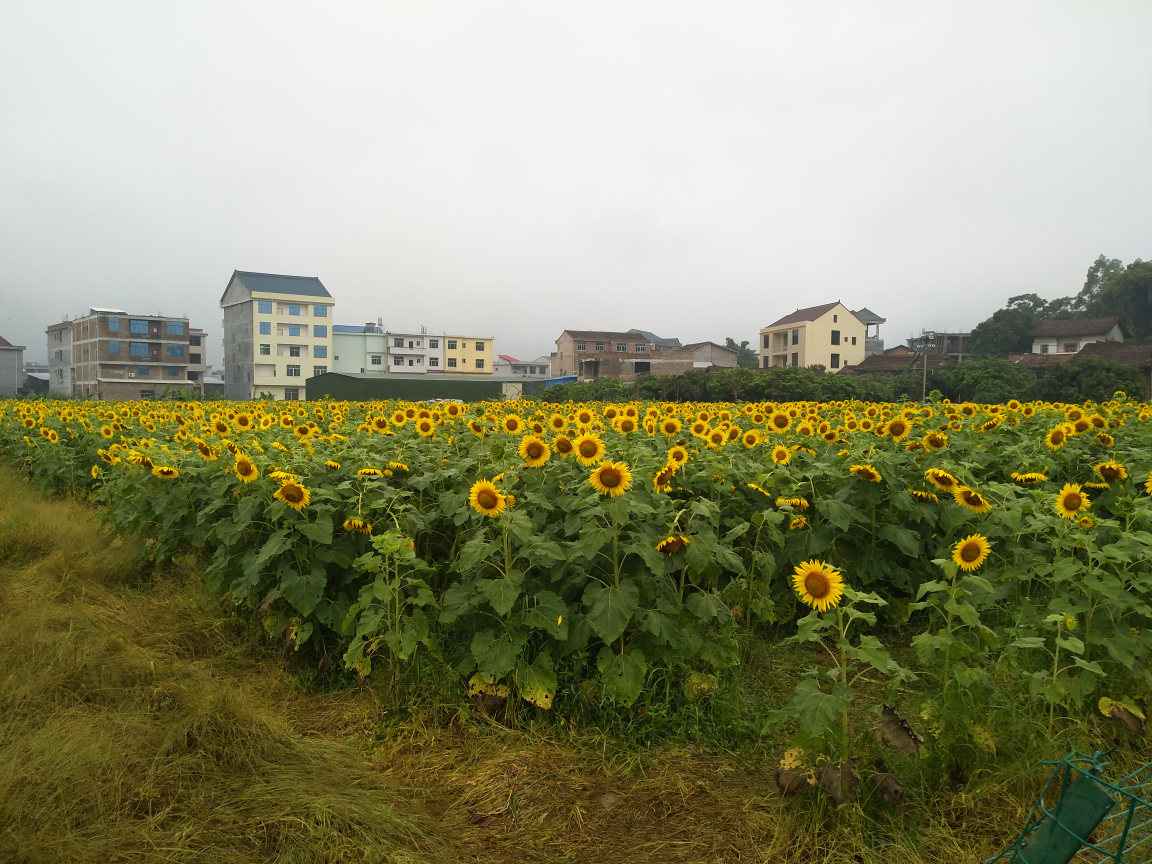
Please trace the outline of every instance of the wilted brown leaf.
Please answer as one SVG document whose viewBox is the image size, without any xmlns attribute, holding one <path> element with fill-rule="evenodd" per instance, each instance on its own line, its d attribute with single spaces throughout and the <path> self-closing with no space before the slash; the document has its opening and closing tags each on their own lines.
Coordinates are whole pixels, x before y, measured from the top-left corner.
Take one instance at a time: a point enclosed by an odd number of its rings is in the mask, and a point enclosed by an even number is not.
<svg viewBox="0 0 1152 864">
<path fill-rule="evenodd" d="M 912 727 L 909 723 L 899 716 L 891 706 L 884 704 L 879 725 L 875 729 L 873 735 L 875 740 L 882 745 L 907 753 L 913 756 L 918 756 L 923 739 Z"/>
</svg>

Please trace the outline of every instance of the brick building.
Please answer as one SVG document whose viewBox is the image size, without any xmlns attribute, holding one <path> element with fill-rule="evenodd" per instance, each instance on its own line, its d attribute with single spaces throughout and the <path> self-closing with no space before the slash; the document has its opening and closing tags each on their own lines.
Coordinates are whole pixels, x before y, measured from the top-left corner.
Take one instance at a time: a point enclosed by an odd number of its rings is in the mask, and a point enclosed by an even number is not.
<svg viewBox="0 0 1152 864">
<path fill-rule="evenodd" d="M 698 367 L 695 348 L 681 346 L 678 339 L 662 339 L 649 332 L 634 329 L 627 331 L 597 331 L 565 330 L 556 341 L 557 352 L 551 363 L 551 373 L 554 378 L 577 374 L 579 381 L 589 381 L 598 378 L 613 377 L 628 382 L 634 381 L 639 374 L 665 375 L 682 373 Z M 713 343 L 700 343 L 695 347 L 710 346 Z M 712 366 L 711 362 L 703 362 L 702 366 Z"/>
</svg>

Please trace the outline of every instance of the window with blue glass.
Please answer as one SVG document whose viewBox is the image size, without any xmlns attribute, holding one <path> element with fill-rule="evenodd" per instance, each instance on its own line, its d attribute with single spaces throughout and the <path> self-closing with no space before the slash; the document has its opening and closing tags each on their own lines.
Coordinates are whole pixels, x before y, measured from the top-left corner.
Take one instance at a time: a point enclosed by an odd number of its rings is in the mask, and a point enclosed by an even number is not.
<svg viewBox="0 0 1152 864">
<path fill-rule="evenodd" d="M 300 325 L 288 325 L 289 333 L 290 336 L 296 337 L 300 336 Z"/>
<path fill-rule="evenodd" d="M 271 335 L 271 322 L 259 322 L 259 333 L 262 335 Z"/>
<path fill-rule="evenodd" d="M 179 376 L 180 371 L 179 367 L 175 366 L 168 366 L 168 375 L 171 377 L 175 377 Z"/>
<path fill-rule="evenodd" d="M 272 301 L 268 300 L 258 300 L 258 313 L 263 314 L 272 314 Z"/>
<path fill-rule="evenodd" d="M 149 357 L 148 343 L 131 342 L 130 345 L 130 353 L 132 357 Z"/>
<path fill-rule="evenodd" d="M 327 346 L 321 345 L 315 345 L 314 348 L 314 358 L 327 358 Z"/>
<path fill-rule="evenodd" d="M 140 319 L 130 319 L 130 332 L 133 334 L 148 334 L 148 321 Z"/>
<path fill-rule="evenodd" d="M 184 322 L 180 321 L 167 321 L 167 335 L 184 335 Z"/>
<path fill-rule="evenodd" d="M 290 304 L 288 308 L 288 314 L 291 316 L 300 316 L 300 305 L 296 304 Z"/>
<path fill-rule="evenodd" d="M 313 334 L 314 338 L 327 338 L 327 325 L 313 325 Z M 322 306 L 317 308 L 323 308 Z"/>
<path fill-rule="evenodd" d="M 119 317 L 110 317 L 107 319 L 108 323 L 108 330 L 111 332 L 119 332 Z"/>
<path fill-rule="evenodd" d="M 120 344 L 119 340 L 108 340 L 108 351 L 109 355 L 119 355 L 120 351 Z"/>
<path fill-rule="evenodd" d="M 167 343 L 167 357 L 184 357 L 184 348 L 183 344 L 171 343 Z"/>
<path fill-rule="evenodd" d="M 327 317 L 327 307 L 322 305 L 317 305 L 313 307 L 313 315 L 316 317 Z"/>
<path fill-rule="evenodd" d="M 141 376 L 147 376 L 149 373 L 149 366 L 142 365 L 138 367 L 138 374 Z"/>
</svg>

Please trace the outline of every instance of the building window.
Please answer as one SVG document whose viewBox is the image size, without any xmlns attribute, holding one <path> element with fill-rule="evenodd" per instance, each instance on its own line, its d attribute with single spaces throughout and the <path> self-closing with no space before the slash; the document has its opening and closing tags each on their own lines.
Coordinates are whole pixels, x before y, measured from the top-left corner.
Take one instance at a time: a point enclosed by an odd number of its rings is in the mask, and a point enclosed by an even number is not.
<svg viewBox="0 0 1152 864">
<path fill-rule="evenodd" d="M 289 316 L 300 316 L 300 304 L 289 304 L 288 308 L 288 312 Z"/>
<path fill-rule="evenodd" d="M 456 368 L 457 364 L 456 358 L 447 358 L 447 368 Z"/>
<path fill-rule="evenodd" d="M 130 342 L 130 355 L 133 357 L 148 357 L 148 343 Z"/>
<path fill-rule="evenodd" d="M 189 364 L 197 365 L 201 363 L 201 355 L 199 354 L 189 353 Z"/>
<path fill-rule="evenodd" d="M 120 342 L 117 340 L 108 340 L 108 355 L 119 355 L 120 351 Z"/>
<path fill-rule="evenodd" d="M 838 323 L 838 315 L 834 314 L 833 319 L 834 323 Z"/>
<path fill-rule="evenodd" d="M 450 350 L 457 350 L 457 344 L 456 340 L 447 340 L 447 348 Z"/>
<path fill-rule="evenodd" d="M 263 356 L 270 356 L 270 344 L 259 344 L 259 354 Z"/>
<path fill-rule="evenodd" d="M 184 345 L 176 343 L 167 343 L 166 348 L 168 357 L 184 357 Z"/>
<path fill-rule="evenodd" d="M 285 388 L 284 393 L 284 399 L 287 401 L 299 401 L 299 388 Z"/>
<path fill-rule="evenodd" d="M 394 366 L 404 366 L 404 361 L 401 356 L 395 355 L 394 358 Z"/>
<path fill-rule="evenodd" d="M 148 321 L 139 319 L 130 319 L 130 332 L 133 334 L 148 334 Z"/>
<path fill-rule="evenodd" d="M 791 336 L 791 345 L 798 345 L 799 339 L 799 329 L 793 329 Z"/>
<path fill-rule="evenodd" d="M 301 377 L 301 365 L 288 364 L 286 368 L 286 373 L 287 377 Z"/>
<path fill-rule="evenodd" d="M 853 336 L 852 338 L 851 336 L 851 345 L 855 346 L 857 343 L 857 337 Z"/>
<path fill-rule="evenodd" d="M 167 335 L 184 335 L 184 321 L 166 321 Z"/>
<path fill-rule="evenodd" d="M 119 332 L 119 317 L 110 317 L 107 319 L 108 325 L 108 330 L 111 332 Z"/>
<path fill-rule="evenodd" d="M 327 325 L 313 325 L 313 338 L 327 338 Z"/>
<path fill-rule="evenodd" d="M 791 366 L 794 367 L 798 366 L 798 353 L 794 352 L 791 355 Z"/>
<path fill-rule="evenodd" d="M 327 358 L 327 346 L 323 345 L 313 345 L 313 358 Z"/>
<path fill-rule="evenodd" d="M 616 352 L 626 352 L 627 348 L 627 344 L 619 341 L 616 345 Z"/>
<path fill-rule="evenodd" d="M 168 366 L 168 373 L 169 377 L 179 377 L 180 371 L 179 367 L 175 366 Z"/>
<path fill-rule="evenodd" d="M 1076 353 L 1078 350 L 1078 345 L 1076 342 L 1064 343 L 1064 353 Z"/>
<path fill-rule="evenodd" d="M 414 359 L 410 358 L 409 358 L 408 362 L 408 366 L 411 367 L 415 365 L 415 363 Z"/>
<path fill-rule="evenodd" d="M 1046 343 L 1040 345 L 1040 354 L 1049 354 L 1049 345 Z"/>
<path fill-rule="evenodd" d="M 271 335 L 271 322 L 259 322 L 259 335 Z"/>
<path fill-rule="evenodd" d="M 142 365 L 139 366 L 137 371 L 139 376 L 143 377 L 147 377 L 149 374 L 149 366 Z"/>
<path fill-rule="evenodd" d="M 382 365 L 382 355 L 370 355 L 370 365 Z"/>
<path fill-rule="evenodd" d="M 301 350 L 300 346 L 289 346 L 289 356 L 294 357 L 301 357 Z"/>
<path fill-rule="evenodd" d="M 836 330 L 831 330 L 831 345 L 840 345 L 840 331 Z"/>
<path fill-rule="evenodd" d="M 586 351 L 586 342 L 582 341 L 576 342 L 576 349 L 579 351 Z"/>
<path fill-rule="evenodd" d="M 642 343 L 638 343 L 634 346 L 636 353 L 644 353 L 646 349 L 646 345 Z"/>
<path fill-rule="evenodd" d="M 313 308 L 313 313 L 314 317 L 327 317 L 327 307 L 323 305 L 314 305 Z"/>
<path fill-rule="evenodd" d="M 434 349 L 438 349 L 439 345 L 439 339 L 429 339 L 429 348 Z"/>
<path fill-rule="evenodd" d="M 599 352 L 603 352 L 605 347 L 605 343 L 601 342 L 595 342 L 595 351 Z"/>
<path fill-rule="evenodd" d="M 438 367 L 439 365 L 438 358 L 434 356 L 429 358 L 429 366 L 434 367 Z"/>
<path fill-rule="evenodd" d="M 140 398 L 143 400 L 150 400 L 155 399 L 155 390 L 141 390 L 140 393 L 141 394 Z M 87 386 L 85 389 L 87 390 Z"/>
<path fill-rule="evenodd" d="M 475 347 L 477 351 L 485 351 L 485 343 L 479 341 L 475 343 Z"/>
<path fill-rule="evenodd" d="M 481 369 L 485 368 L 485 363 L 484 359 L 478 358 L 475 361 L 475 366 L 477 369 Z"/>
<path fill-rule="evenodd" d="M 298 337 L 301 335 L 301 325 L 288 325 L 289 332 L 289 336 Z"/>
<path fill-rule="evenodd" d="M 327 366 L 313 366 L 313 372 L 314 376 L 318 376 L 323 375 L 327 373 Z"/>
<path fill-rule="evenodd" d="M 830 360 L 830 368 L 834 369 L 838 369 L 840 366 L 840 355 L 837 353 L 832 353 Z"/>
<path fill-rule="evenodd" d="M 189 345 L 197 347 L 201 346 L 201 336 L 189 336 Z"/>
<path fill-rule="evenodd" d="M 272 314 L 272 300 L 257 300 L 258 314 Z"/>
</svg>

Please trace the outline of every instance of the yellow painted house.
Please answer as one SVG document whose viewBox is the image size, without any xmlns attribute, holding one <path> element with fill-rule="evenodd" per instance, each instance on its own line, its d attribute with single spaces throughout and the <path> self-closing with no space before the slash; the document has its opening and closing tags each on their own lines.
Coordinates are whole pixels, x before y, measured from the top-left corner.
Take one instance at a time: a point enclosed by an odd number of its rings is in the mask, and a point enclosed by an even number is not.
<svg viewBox="0 0 1152 864">
<path fill-rule="evenodd" d="M 865 357 L 866 326 L 855 314 L 840 302 L 836 302 L 797 310 L 761 329 L 760 350 L 761 368 L 822 366 L 830 373 L 835 373 L 847 366 L 859 364 Z"/>
</svg>

